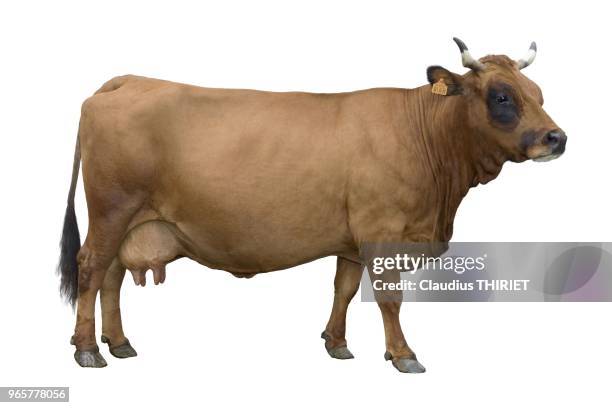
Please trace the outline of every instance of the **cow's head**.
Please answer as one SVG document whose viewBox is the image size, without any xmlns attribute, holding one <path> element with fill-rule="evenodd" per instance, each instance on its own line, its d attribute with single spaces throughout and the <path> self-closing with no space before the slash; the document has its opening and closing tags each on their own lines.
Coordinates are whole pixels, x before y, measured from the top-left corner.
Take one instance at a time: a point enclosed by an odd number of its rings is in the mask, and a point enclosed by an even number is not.
<svg viewBox="0 0 612 408">
<path fill-rule="evenodd" d="M 526 56 L 522 59 L 515 61 L 503 55 L 487 56 L 479 60 L 473 59 L 466 46 L 461 40 L 454 38 L 461 52 L 463 65 L 471 70 L 463 76 L 451 72 L 440 66 L 430 66 L 427 71 L 428 80 L 441 95 L 464 98 L 468 125 L 484 137 L 501 148 L 513 162 L 531 159 L 538 161 L 545 161 L 557 158 L 564 152 L 567 137 L 542 108 L 543 98 L 540 88 L 532 81 L 522 74 L 521 70 L 532 63 L 536 55 L 536 44 L 532 43 Z"/>
</svg>

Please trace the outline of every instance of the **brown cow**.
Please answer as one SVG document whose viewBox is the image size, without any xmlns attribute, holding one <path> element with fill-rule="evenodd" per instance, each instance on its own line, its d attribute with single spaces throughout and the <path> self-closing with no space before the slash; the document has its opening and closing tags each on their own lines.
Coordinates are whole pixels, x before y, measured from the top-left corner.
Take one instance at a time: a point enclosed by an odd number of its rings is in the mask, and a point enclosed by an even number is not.
<svg viewBox="0 0 612 408">
<path fill-rule="evenodd" d="M 366 242 L 446 242 L 451 238 L 453 221 L 458 205 L 470 187 L 495 179 L 505 161 L 548 160 L 563 154 L 567 137 L 542 109 L 543 99 L 539 87 L 519 71 L 533 61 L 537 49 L 533 43 L 526 58 L 517 62 L 505 56 L 488 56 L 475 61 L 461 41 L 455 38 L 469 72 L 462 76 L 435 65 L 426 70 L 430 84 L 414 89 L 372 89 L 338 94 L 278 93 L 244 90 L 211 89 L 134 76 L 114 77 L 83 104 L 62 239 L 60 264 L 62 292 L 74 306 L 78 297 L 76 327 L 72 342 L 76 347 L 75 359 L 82 367 L 105 367 L 95 339 L 94 311 L 97 292 L 101 293 L 102 341 L 108 343 L 112 355 L 123 358 L 137 355 L 122 331 L 118 294 L 127 268 L 132 272 L 136 284 L 145 285 L 145 272 L 151 268 L 156 284 L 165 280 L 165 264 L 184 256 L 211 268 L 225 270 L 242 277 L 287 268 L 326 256 L 338 256 L 332 314 L 322 336 L 329 355 L 341 359 L 353 358 L 345 340 L 345 320 L 348 305 L 358 288 L 365 261 L 361 250 Z M 379 301 L 386 337 L 386 356 L 400 372 L 424 372 L 405 340 L 399 322 L 400 301 Z M 81 159 L 90 225 L 85 244 L 81 248 L 73 202 Z"/>
</svg>

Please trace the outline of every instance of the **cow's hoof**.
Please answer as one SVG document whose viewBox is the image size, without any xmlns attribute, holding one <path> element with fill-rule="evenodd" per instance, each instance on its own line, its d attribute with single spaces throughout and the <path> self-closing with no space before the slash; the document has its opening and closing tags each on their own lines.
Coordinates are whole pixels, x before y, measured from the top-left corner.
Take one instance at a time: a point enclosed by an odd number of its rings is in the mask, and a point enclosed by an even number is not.
<svg viewBox="0 0 612 408">
<path fill-rule="evenodd" d="M 425 367 L 416 360 L 405 358 L 394 360 L 393 359 L 392 363 L 395 368 L 399 371 L 403 373 L 423 373 L 426 371 Z"/>
<path fill-rule="evenodd" d="M 117 346 L 113 346 L 110 341 L 104 334 L 101 338 L 101 342 L 108 344 L 110 353 L 117 358 L 128 358 L 137 356 L 137 352 L 135 350 L 131 345 L 127 339 L 125 343 Z"/>
<path fill-rule="evenodd" d="M 112 355 L 117 358 L 128 358 L 137 356 L 137 352 L 128 342 L 124 344 L 116 347 L 109 347 L 109 350 Z"/>
<path fill-rule="evenodd" d="M 389 352 L 386 352 L 384 356 L 386 360 L 391 360 L 394 367 L 399 371 L 403 373 L 423 373 L 426 371 L 425 367 L 421 364 L 416 359 L 404 358 L 400 358 L 394 359 Z"/>
<path fill-rule="evenodd" d="M 102 355 L 97 351 L 83 351 L 75 350 L 74 357 L 77 363 L 82 367 L 88 367 L 99 368 L 107 366 L 106 362 Z"/>
<path fill-rule="evenodd" d="M 328 353 L 332 358 L 344 360 L 348 359 L 352 359 L 355 357 L 354 356 L 349 349 L 345 346 L 339 346 L 339 347 L 328 349 L 327 350 Z"/>
<path fill-rule="evenodd" d="M 331 338 L 324 330 L 321 334 L 321 338 L 326 341 L 326 349 L 328 353 L 332 358 L 344 360 L 349 359 L 353 359 L 354 356 L 347 347 L 346 345 L 332 348 L 327 348 L 327 342 L 331 340 Z"/>
</svg>

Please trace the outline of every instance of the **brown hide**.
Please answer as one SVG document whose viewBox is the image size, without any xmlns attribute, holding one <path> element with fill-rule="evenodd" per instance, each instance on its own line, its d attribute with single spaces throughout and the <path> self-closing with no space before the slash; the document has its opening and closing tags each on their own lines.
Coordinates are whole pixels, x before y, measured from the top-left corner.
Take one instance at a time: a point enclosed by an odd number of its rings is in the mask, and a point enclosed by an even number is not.
<svg viewBox="0 0 612 408">
<path fill-rule="evenodd" d="M 438 67 L 428 68 L 429 81 L 448 91 L 445 95 L 433 94 L 431 84 L 414 89 L 374 89 L 335 94 L 287 93 L 204 88 L 135 76 L 114 77 L 83 104 L 74 168 L 62 241 L 62 289 L 74 302 L 78 283 L 77 322 L 73 342 L 77 348 L 75 357 L 81 366 L 105 366 L 95 340 L 94 316 L 96 296 L 100 289 L 103 315 L 102 331 L 113 355 L 126 358 L 137 355 L 123 334 L 118 299 L 126 267 L 132 272 L 136 284 L 145 285 L 145 272 L 152 268 L 155 284 L 165 280 L 165 265 L 178 257 L 188 257 L 211 268 L 222 269 L 241 277 L 287 268 L 329 255 L 338 255 L 334 307 L 323 337 L 329 354 L 337 359 L 353 358 L 344 339 L 346 308 L 358 288 L 364 260 L 363 244 L 375 242 L 446 242 L 451 238 L 453 221 L 458 206 L 470 187 L 495 179 L 506 160 L 546 159 L 558 157 L 565 149 L 565 136 L 543 110 L 541 90 L 520 72 L 515 62 L 503 56 L 484 57 L 476 69 L 462 76 Z M 400 302 L 378 302 L 384 319 L 387 357 L 402 372 L 424 372 L 403 336 L 399 322 Z M 89 228 L 86 242 L 78 252 L 78 280 L 74 260 L 79 241 L 73 202 L 80 157 L 89 214 Z"/>
<path fill-rule="evenodd" d="M 98 209 L 122 205 L 123 195 L 138 195 L 142 206 L 133 217 L 129 229 L 149 220 L 162 220 L 171 226 L 186 255 L 210 267 L 241 273 L 263 272 L 289 267 L 331 254 L 359 259 L 359 243 L 385 240 L 398 241 L 448 240 L 452 232 L 452 222 L 458 203 L 472 184 L 495 177 L 504 159 L 495 149 L 472 142 L 464 123 L 462 99 L 432 95 L 428 85 L 414 90 L 378 89 L 338 94 L 277 93 L 242 90 L 208 89 L 139 77 L 128 76 L 113 79 L 83 105 L 80 134 L 83 174 L 90 214 L 95 217 Z M 142 238 L 135 241 L 148 242 L 144 230 Z"/>
<path fill-rule="evenodd" d="M 397 89 L 380 89 L 333 95 L 207 89 L 136 77 L 120 77 L 112 80 L 84 104 L 80 134 L 84 181 L 90 212 L 95 213 L 97 206 L 121 206 L 121 194 L 142 193 L 142 207 L 133 218 L 130 228 L 150 219 L 162 220 L 173 227 L 186 255 L 210 267 L 245 273 L 262 272 L 290 267 L 320 257 L 335 254 L 358 258 L 358 242 L 385 238 L 439 239 L 449 220 L 441 220 L 430 209 L 440 207 L 434 181 L 423 156 L 428 147 L 420 145 L 412 118 L 406 116 L 407 98 L 423 96 L 429 101 L 434 100 L 425 89 L 409 92 Z"/>
<path fill-rule="evenodd" d="M 428 85 L 415 89 L 374 89 L 340 94 L 278 93 L 244 90 L 209 89 L 134 76 L 117 77 L 107 83 L 83 105 L 80 133 L 83 173 L 90 213 L 95 217 L 98 207 L 121 206 L 122 195 L 137 195 L 141 207 L 131 220 L 129 229 L 149 220 L 160 220 L 170 225 L 183 250 L 174 256 L 186 256 L 211 267 L 238 273 L 254 273 L 282 269 L 328 255 L 341 255 L 358 261 L 360 243 L 378 241 L 447 241 L 451 238 L 453 218 L 461 200 L 471 186 L 494 179 L 506 159 L 523 160 L 527 157 L 483 134 L 487 130 L 474 125 L 490 121 L 483 110 L 470 107 L 487 75 L 468 73 L 465 81 L 471 83 L 466 96 L 445 97 L 432 94 Z M 500 65 L 494 65 L 495 76 L 510 75 L 527 82 L 519 87 L 532 93 L 527 103 L 542 98 L 538 88 L 515 69 L 500 73 Z M 500 129 L 501 139 L 511 139 Z M 532 124 L 521 123 L 521 132 Z M 556 127 L 551 122 L 538 127 Z M 138 241 L 146 241 L 146 232 Z"/>
</svg>

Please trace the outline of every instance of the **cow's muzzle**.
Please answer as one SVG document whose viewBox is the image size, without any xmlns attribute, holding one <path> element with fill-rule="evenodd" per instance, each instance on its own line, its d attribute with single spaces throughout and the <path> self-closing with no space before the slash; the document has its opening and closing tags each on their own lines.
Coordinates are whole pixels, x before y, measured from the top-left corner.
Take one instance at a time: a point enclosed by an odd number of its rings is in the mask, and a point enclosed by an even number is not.
<svg viewBox="0 0 612 408">
<path fill-rule="evenodd" d="M 565 150 L 567 139 L 566 134 L 560 129 L 556 129 L 548 132 L 544 135 L 541 142 L 543 146 L 547 148 L 547 153 L 533 159 L 535 161 L 541 162 L 545 161 L 549 161 L 557 158 L 563 154 Z"/>
</svg>

